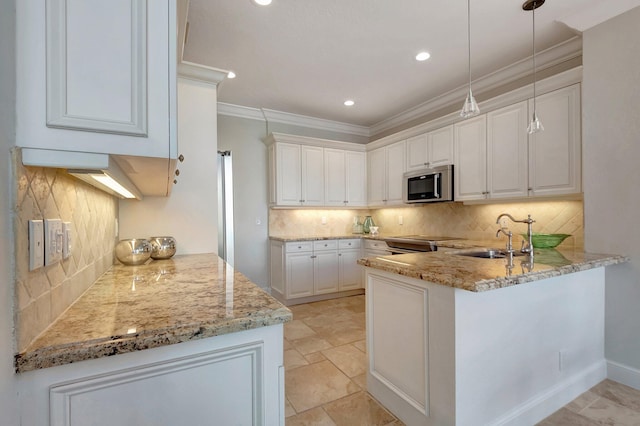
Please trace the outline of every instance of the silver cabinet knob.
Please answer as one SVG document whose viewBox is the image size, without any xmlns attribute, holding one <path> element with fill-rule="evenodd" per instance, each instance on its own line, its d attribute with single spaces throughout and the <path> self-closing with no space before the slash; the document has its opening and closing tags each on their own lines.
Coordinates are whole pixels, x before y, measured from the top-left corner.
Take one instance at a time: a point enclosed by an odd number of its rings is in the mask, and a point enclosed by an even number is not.
<svg viewBox="0 0 640 426">
<path fill-rule="evenodd" d="M 184 156 L 181 154 L 180 156 L 179 154 L 178 160 L 181 162 L 185 161 L 184 160 Z"/>
</svg>

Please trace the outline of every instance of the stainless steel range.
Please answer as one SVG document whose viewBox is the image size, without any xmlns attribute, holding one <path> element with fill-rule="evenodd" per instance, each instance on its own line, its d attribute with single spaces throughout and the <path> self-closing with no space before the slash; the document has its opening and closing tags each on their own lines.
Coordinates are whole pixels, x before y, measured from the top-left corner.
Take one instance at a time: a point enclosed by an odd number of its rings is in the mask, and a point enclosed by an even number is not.
<svg viewBox="0 0 640 426">
<path fill-rule="evenodd" d="M 400 254 L 435 251 L 437 250 L 437 241 L 443 241 L 458 240 L 462 238 L 436 236 L 414 235 L 408 235 L 406 236 L 399 236 L 384 238 L 384 239 L 388 246 L 391 254 Z"/>
</svg>

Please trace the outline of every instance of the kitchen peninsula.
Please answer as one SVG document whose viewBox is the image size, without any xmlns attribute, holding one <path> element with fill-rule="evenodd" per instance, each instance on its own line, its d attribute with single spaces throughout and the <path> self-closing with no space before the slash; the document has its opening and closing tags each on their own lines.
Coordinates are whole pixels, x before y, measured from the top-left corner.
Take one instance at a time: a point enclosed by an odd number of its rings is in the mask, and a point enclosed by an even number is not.
<svg viewBox="0 0 640 426">
<path fill-rule="evenodd" d="M 407 425 L 535 424 L 606 377 L 604 350 L 604 267 L 628 261 L 626 257 L 590 254 L 579 251 L 546 249 L 535 252 L 535 263 L 531 264 L 526 256 L 517 256 L 512 266 L 504 259 L 485 259 L 462 256 L 462 251 L 439 251 L 431 253 L 373 257 L 359 260 L 366 268 L 367 342 L 369 365 L 367 384 L 369 392 Z"/>
<path fill-rule="evenodd" d="M 50 407 L 50 411 L 22 409 L 23 424 L 94 424 L 95 420 L 102 418 L 106 424 L 123 424 L 139 417 L 149 424 L 206 424 L 214 417 L 222 424 L 283 424 L 283 323 L 292 320 L 291 312 L 215 255 L 204 254 L 178 256 L 137 266 L 115 265 L 104 275 L 48 329 L 23 352 L 16 356 L 16 369 L 32 404 Z"/>
</svg>

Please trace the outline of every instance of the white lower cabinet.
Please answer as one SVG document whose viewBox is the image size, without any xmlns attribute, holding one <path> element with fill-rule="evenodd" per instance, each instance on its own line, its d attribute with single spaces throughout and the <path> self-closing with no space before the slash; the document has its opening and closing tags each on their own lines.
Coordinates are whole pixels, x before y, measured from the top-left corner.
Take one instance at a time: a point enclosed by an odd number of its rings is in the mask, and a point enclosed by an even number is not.
<svg viewBox="0 0 640 426">
<path fill-rule="evenodd" d="M 22 424 L 38 426 L 131 425 L 155 425 L 159 426 L 186 425 L 284 425 L 283 325 L 279 324 L 229 334 L 55 367 L 26 372 L 19 375 L 23 405 L 20 409 Z"/>
<path fill-rule="evenodd" d="M 346 240 L 331 240 L 284 242 L 274 240 L 270 241 L 270 285 L 272 295 L 285 303 L 304 303 L 312 300 L 315 296 L 320 300 L 332 295 L 339 295 L 343 292 L 358 290 L 362 291 L 362 278 L 361 269 L 357 262 L 360 257 L 360 239 L 348 239 Z"/>
</svg>

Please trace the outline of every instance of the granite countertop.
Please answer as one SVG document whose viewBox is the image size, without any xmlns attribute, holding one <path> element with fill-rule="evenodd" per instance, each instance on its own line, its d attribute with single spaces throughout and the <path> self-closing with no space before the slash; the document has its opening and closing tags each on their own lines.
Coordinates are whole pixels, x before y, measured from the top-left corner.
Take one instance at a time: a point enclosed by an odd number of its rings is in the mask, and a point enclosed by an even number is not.
<svg viewBox="0 0 640 426">
<path fill-rule="evenodd" d="M 16 355 L 15 366 L 17 373 L 151 348 L 288 322 L 292 319 L 292 312 L 214 254 L 176 256 L 167 260 L 156 260 L 140 266 L 115 265 L 106 273 L 54 323 L 23 352 Z"/>
<path fill-rule="evenodd" d="M 447 250 L 434 252 L 374 257 L 357 260 L 361 265 L 468 291 L 479 292 L 497 289 L 595 268 L 627 262 L 628 258 L 623 256 L 600 254 L 592 254 L 577 250 L 535 249 L 534 254 L 534 265 L 529 265 L 528 256 L 514 256 L 513 268 L 509 271 L 506 259 L 487 259 L 455 255 L 456 250 Z M 479 242 L 460 241 L 456 242 L 439 244 L 439 247 L 460 248 L 468 248 L 474 246 L 484 246 Z M 494 243 L 483 247 L 503 247 Z"/>
<path fill-rule="evenodd" d="M 340 235 L 321 236 L 319 235 L 305 235 L 287 236 L 271 235 L 268 237 L 272 240 L 284 242 L 301 241 L 315 241 L 322 240 L 345 239 L 375 239 L 379 240 L 385 237 L 380 235 L 374 236 L 369 235 L 371 234 L 342 234 Z"/>
</svg>

